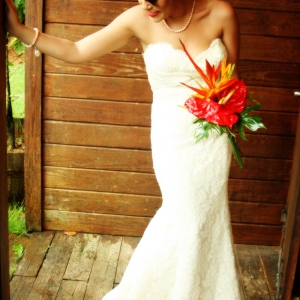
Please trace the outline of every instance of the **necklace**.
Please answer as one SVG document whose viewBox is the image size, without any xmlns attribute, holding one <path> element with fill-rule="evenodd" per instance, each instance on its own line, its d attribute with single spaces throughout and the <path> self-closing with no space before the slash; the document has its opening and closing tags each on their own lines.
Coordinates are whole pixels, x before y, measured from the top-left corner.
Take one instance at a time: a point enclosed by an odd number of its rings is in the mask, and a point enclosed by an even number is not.
<svg viewBox="0 0 300 300">
<path fill-rule="evenodd" d="M 194 0 L 191 13 L 187 23 L 186 24 L 182 29 L 176 30 L 175 30 L 171 28 L 170 27 L 166 22 L 166 20 L 163 20 L 164 25 L 171 31 L 175 33 L 180 33 L 184 31 L 189 25 L 192 19 L 194 11 L 195 5 L 195 0 Z"/>
</svg>

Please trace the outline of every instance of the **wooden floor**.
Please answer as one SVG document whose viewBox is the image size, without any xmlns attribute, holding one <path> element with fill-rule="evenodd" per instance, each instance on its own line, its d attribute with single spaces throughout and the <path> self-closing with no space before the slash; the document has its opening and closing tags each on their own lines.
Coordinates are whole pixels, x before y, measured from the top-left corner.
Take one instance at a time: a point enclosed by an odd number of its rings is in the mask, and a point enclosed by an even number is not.
<svg viewBox="0 0 300 300">
<path fill-rule="evenodd" d="M 10 234 L 10 264 L 16 263 L 16 257 L 12 249 L 15 244 L 22 244 L 25 249 L 24 257 L 18 262 L 18 267 L 11 281 L 11 299 L 19 300 L 60 299 L 83 299 L 87 300 L 100 299 L 111 289 L 119 283 L 133 251 L 139 242 L 139 238 L 78 233 L 74 236 L 59 232 L 48 231 L 40 233 L 34 233 L 29 237 L 18 237 Z M 235 245 L 240 274 L 246 299 L 251 300 L 276 299 L 276 277 L 279 247 Z"/>
</svg>

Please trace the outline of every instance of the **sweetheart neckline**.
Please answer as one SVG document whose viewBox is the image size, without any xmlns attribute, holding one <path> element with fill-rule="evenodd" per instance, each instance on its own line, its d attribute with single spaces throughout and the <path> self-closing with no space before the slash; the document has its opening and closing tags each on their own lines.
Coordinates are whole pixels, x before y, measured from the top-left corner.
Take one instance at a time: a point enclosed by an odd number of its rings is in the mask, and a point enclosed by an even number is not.
<svg viewBox="0 0 300 300">
<path fill-rule="evenodd" d="M 178 49 L 176 48 L 171 44 L 167 42 L 158 42 L 156 43 L 148 44 L 143 53 L 143 57 L 149 50 L 149 48 L 160 45 L 165 45 L 169 46 L 172 50 L 180 52 L 185 54 L 185 53 L 183 49 Z M 199 59 L 199 58 L 210 50 L 217 41 L 221 43 L 223 45 L 222 41 L 220 38 L 216 38 L 212 40 L 208 48 L 202 51 L 192 59 L 195 61 Z"/>
</svg>

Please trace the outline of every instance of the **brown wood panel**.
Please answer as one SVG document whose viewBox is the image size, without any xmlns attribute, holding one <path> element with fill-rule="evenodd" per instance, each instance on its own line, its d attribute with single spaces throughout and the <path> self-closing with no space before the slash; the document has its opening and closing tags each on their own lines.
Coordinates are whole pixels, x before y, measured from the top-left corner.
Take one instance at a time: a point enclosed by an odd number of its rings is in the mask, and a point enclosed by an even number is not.
<svg viewBox="0 0 300 300">
<path fill-rule="evenodd" d="M 288 190 L 289 182 L 266 181 L 252 180 L 247 180 L 229 179 L 228 192 L 229 190 L 229 199 L 232 201 L 237 201 L 269 203 L 286 203 L 287 194 Z"/>
<path fill-rule="evenodd" d="M 96 212 L 102 214 L 124 215 L 135 216 L 146 216 L 153 217 L 157 210 L 161 205 L 161 198 L 159 197 L 134 195 L 128 195 L 80 191 L 76 191 L 56 189 L 46 189 L 44 191 L 45 195 L 44 202 L 44 209 L 49 210 L 54 210 L 75 212 L 92 213 Z M 281 213 L 284 207 L 284 204 L 269 204 L 257 203 L 235 202 L 230 201 L 231 221 L 238 223 L 247 223 L 280 225 L 280 219 Z"/>
<path fill-rule="evenodd" d="M 150 220 L 150 218 L 144 217 L 120 216 L 116 215 L 90 214 L 75 212 L 45 210 L 43 227 L 47 230 L 70 230 L 79 232 L 102 233 L 110 232 L 110 233 L 115 235 L 136 236 L 140 236 L 142 235 Z M 240 243 L 262 245 L 278 245 L 281 234 L 281 226 L 259 225 L 252 225 L 233 223 L 233 234 L 235 243 Z"/>
<path fill-rule="evenodd" d="M 151 102 L 152 98 L 152 95 L 148 81 L 145 79 L 138 79 L 107 77 L 91 76 L 59 75 L 46 73 L 44 76 L 44 96 L 76 98 L 110 100 L 134 102 Z"/>
<path fill-rule="evenodd" d="M 63 38 L 66 38 L 73 41 L 77 41 L 88 35 L 89 35 L 103 28 L 105 26 L 89 25 L 64 24 L 62 23 L 46 23 L 44 28 L 44 32 L 48 34 Z M 129 43 L 118 50 L 120 52 L 143 53 L 141 44 L 137 38 L 133 38 Z"/>
<path fill-rule="evenodd" d="M 25 70 L 25 105 L 26 109 L 25 128 L 25 136 L 26 146 L 24 168 L 25 168 L 24 179 L 25 193 L 26 219 L 27 229 L 30 230 L 41 231 L 41 115 L 42 81 L 42 56 L 38 57 L 34 57 L 33 48 L 27 48 L 25 52 L 26 67 Z M 28 1 L 26 8 L 26 24 L 30 27 L 37 27 L 41 32 L 43 25 L 43 0 L 39 0 L 37 1 Z"/>
<path fill-rule="evenodd" d="M 267 245 L 272 246 L 278 246 L 280 242 L 282 230 L 282 226 L 259 225 L 243 224 L 233 223 L 232 228 L 234 243 L 239 244 Z"/>
<path fill-rule="evenodd" d="M 299 10 L 300 8 L 300 3 L 296 0 L 283 0 L 267 1 L 247 0 L 229 0 L 230 3 L 236 7 L 254 9 L 252 8 L 261 9 L 285 11 L 289 11 L 293 12 Z"/>
<path fill-rule="evenodd" d="M 273 37 L 267 36 L 259 36 L 256 31 L 254 35 L 241 35 L 241 44 L 240 59 L 243 60 L 271 61 L 277 62 L 300 63 L 299 52 L 299 48 L 300 39 L 295 39 L 285 38 L 274 36 Z M 103 28 L 102 26 L 67 24 L 55 23 L 46 23 L 44 31 L 47 33 L 56 36 L 76 41 Z M 70 72 L 74 73 L 83 72 L 86 70 L 86 64 L 80 65 L 65 64 L 47 56 L 45 58 L 45 72 L 55 72 L 60 73 L 58 66 L 62 66 L 64 69 L 63 73 Z M 118 52 L 141 53 L 143 52 L 140 42 L 135 37 L 130 43 L 118 50 Z M 92 62 L 91 66 L 95 65 Z M 294 34 L 296 31 L 292 30 Z"/>
<path fill-rule="evenodd" d="M 103 170 L 122 171 L 148 173 L 153 173 L 153 165 L 150 151 L 140 150 L 111 149 L 109 148 L 91 147 L 56 145 L 45 144 L 44 147 L 43 158 L 44 166 L 48 166 L 74 168 L 94 169 Z"/>
<path fill-rule="evenodd" d="M 229 206 L 231 215 L 231 222 L 236 223 L 257 224 L 268 225 L 266 224 L 273 225 L 282 225 L 280 220 L 281 216 L 281 213 L 284 208 L 285 204 L 269 204 L 257 203 L 235 202 L 229 202 Z"/>
<path fill-rule="evenodd" d="M 0 167 L 0 231 L 1 240 L 0 247 L 0 299 L 7 300 L 10 298 L 9 283 L 9 265 L 8 232 L 8 209 L 7 205 L 8 201 L 7 182 L 7 151 L 6 147 L 7 143 L 6 132 L 6 33 L 4 21 L 5 7 L 4 1 L 0 1 L 0 19 L 1 17 L 0 26 Z"/>
<path fill-rule="evenodd" d="M 115 235 L 137 236 L 141 236 L 152 218 L 146 217 L 125 216 L 113 215 L 109 215 L 93 213 L 88 214 L 86 213 L 49 210 L 44 210 L 44 215 L 43 228 L 46 230 L 51 230 L 55 228 L 55 230 L 69 230 L 79 232 L 99 233 L 104 234 L 108 233 Z"/>
<path fill-rule="evenodd" d="M 134 103 L 110 101 L 84 100 L 80 99 L 58 98 L 45 97 L 43 103 L 43 119 L 64 121 L 96 123 L 122 125 L 146 126 L 150 127 L 151 121 L 150 112 L 151 114 L 151 105 L 146 103 Z"/>
<path fill-rule="evenodd" d="M 104 25 L 108 24 L 124 11 L 133 6 L 137 5 L 137 2 L 120 2 L 108 1 L 86 0 L 87 1 L 76 0 L 65 2 L 64 6 L 60 0 L 47 0 L 45 3 L 45 23 L 56 23 L 83 24 Z M 280 36 L 297 37 L 300 29 L 299 22 L 299 14 L 295 13 L 285 12 L 285 8 L 280 11 L 274 11 L 274 3 L 272 6 L 271 11 L 267 10 L 261 10 L 259 6 L 257 10 L 253 10 L 260 4 L 257 4 L 249 10 L 237 8 L 237 13 L 241 26 L 241 34 L 254 34 Z M 242 4 L 242 8 L 247 6 Z M 56 7 L 60 7 L 59 11 Z M 76 11 L 76 19 L 74 16 Z M 108 15 L 107 11 L 111 12 Z"/>
<path fill-rule="evenodd" d="M 107 125 L 91 124 L 64 122 L 46 121 L 43 128 L 43 136 L 44 142 L 49 143 L 92 146 L 137 149 L 150 149 L 150 128 L 130 126 L 119 126 Z M 81 139 L 78 138 L 79 135 Z"/>
<path fill-rule="evenodd" d="M 130 194 L 134 191 L 136 194 L 158 196 L 161 194 L 154 174 L 126 172 L 120 172 L 96 170 L 62 168 L 54 167 L 44 167 L 43 178 L 44 176 L 44 187 L 76 190 L 99 191 L 103 192 L 120 193 Z M 82 180 L 83 177 L 86 180 Z"/>
</svg>

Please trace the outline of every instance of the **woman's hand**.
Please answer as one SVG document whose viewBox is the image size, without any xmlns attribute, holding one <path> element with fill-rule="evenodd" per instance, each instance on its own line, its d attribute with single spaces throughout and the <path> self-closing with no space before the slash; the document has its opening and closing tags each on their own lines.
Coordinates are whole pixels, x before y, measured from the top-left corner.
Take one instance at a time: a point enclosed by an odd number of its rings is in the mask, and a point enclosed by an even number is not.
<svg viewBox="0 0 300 300">
<path fill-rule="evenodd" d="M 20 27 L 21 23 L 18 16 L 18 12 L 13 0 L 5 0 L 6 4 L 6 25 L 7 31 L 14 35 L 14 32 L 16 32 L 18 27 Z"/>
</svg>

